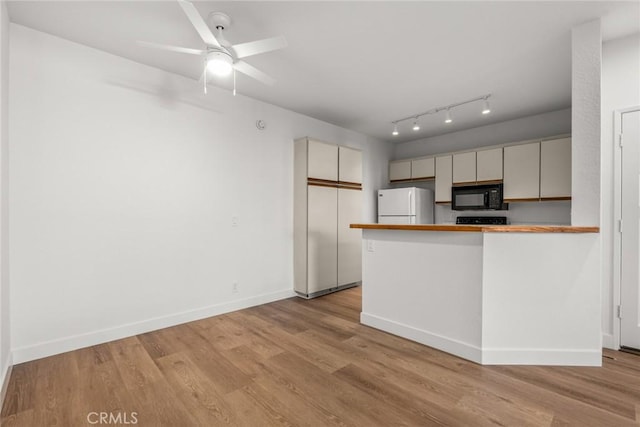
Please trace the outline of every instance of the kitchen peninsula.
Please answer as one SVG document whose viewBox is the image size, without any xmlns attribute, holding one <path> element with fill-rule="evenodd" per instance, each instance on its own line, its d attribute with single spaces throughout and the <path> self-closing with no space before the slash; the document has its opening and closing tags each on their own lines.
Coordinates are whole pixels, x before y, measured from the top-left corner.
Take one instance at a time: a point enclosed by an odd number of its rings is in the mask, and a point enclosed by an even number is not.
<svg viewBox="0 0 640 427">
<path fill-rule="evenodd" d="M 361 319 L 362 323 L 442 350 L 481 364 L 520 364 L 601 366 L 601 317 L 598 227 L 544 226 L 407 225 L 352 224 L 352 228 L 363 229 L 363 295 Z"/>
</svg>

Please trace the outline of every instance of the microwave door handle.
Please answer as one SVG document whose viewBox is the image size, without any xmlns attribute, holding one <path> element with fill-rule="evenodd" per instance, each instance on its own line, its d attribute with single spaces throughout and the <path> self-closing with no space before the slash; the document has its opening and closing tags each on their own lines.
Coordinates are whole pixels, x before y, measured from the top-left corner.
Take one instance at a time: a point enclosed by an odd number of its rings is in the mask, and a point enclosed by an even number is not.
<svg viewBox="0 0 640 427">
<path fill-rule="evenodd" d="M 488 207 L 489 193 L 490 192 L 485 192 L 484 195 L 484 207 Z"/>
</svg>

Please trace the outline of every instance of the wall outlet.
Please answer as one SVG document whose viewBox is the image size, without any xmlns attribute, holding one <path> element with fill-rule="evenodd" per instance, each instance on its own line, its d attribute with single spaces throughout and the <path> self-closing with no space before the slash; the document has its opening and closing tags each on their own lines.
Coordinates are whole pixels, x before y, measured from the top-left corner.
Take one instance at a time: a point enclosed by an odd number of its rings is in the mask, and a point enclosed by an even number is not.
<svg viewBox="0 0 640 427">
<path fill-rule="evenodd" d="M 239 285 L 238 282 L 234 282 L 232 285 L 232 293 L 238 293 L 238 289 Z"/>
<path fill-rule="evenodd" d="M 239 220 L 238 216 L 233 216 L 231 220 L 231 223 L 232 227 L 238 227 Z"/>
<path fill-rule="evenodd" d="M 374 241 L 370 240 L 367 240 L 367 251 L 370 252 L 374 252 L 375 250 Z"/>
</svg>

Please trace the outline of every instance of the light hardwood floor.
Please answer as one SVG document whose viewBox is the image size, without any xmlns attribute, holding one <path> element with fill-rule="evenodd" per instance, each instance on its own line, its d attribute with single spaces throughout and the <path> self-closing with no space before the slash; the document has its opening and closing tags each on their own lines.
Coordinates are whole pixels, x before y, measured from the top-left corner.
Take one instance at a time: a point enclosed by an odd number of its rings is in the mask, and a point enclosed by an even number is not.
<svg viewBox="0 0 640 427">
<path fill-rule="evenodd" d="M 512 426 L 640 426 L 640 357 L 606 350 L 602 368 L 554 367 L 482 366 L 358 324 L 361 295 L 360 287 L 312 300 L 289 299 L 14 366 L 1 417 L 3 426 L 86 426 L 102 412 L 120 416 L 121 425 L 136 420 L 139 426 L 326 426 L 448 425 L 453 426 L 507 425 Z"/>
</svg>

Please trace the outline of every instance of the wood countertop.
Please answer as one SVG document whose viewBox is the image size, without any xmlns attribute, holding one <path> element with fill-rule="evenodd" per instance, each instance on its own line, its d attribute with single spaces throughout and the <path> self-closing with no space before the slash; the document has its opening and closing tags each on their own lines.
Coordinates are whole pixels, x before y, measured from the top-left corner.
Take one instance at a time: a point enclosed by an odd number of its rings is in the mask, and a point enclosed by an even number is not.
<svg viewBox="0 0 640 427">
<path fill-rule="evenodd" d="M 599 233 L 599 227 L 595 226 L 588 227 L 584 226 L 557 226 L 535 225 L 468 225 L 446 224 L 422 224 L 410 225 L 388 224 L 351 224 L 349 228 L 388 230 L 425 231 L 466 232 L 505 232 L 528 233 Z"/>
</svg>

